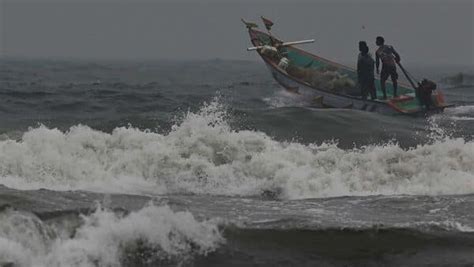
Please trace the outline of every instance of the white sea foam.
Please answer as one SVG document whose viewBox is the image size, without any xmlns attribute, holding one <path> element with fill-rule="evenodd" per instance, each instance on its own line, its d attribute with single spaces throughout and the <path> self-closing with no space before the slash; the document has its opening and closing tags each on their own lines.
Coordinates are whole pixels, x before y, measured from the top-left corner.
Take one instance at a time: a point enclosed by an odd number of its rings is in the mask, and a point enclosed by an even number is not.
<svg viewBox="0 0 474 267">
<path fill-rule="evenodd" d="M 11 140 L 0 141 L 0 182 L 11 187 L 23 189 L 47 188 L 63 190 L 85 189 L 106 192 L 149 193 L 193 193 L 235 195 L 257 195 L 272 189 L 282 193 L 282 197 L 291 199 L 351 195 L 394 194 L 455 194 L 474 193 L 474 142 L 443 136 L 443 131 L 435 131 L 434 142 L 403 150 L 398 144 L 372 145 L 357 149 L 346 150 L 338 148 L 336 144 L 306 145 L 293 142 L 280 142 L 259 131 L 234 131 L 225 120 L 225 109 L 217 102 L 213 102 L 196 113 L 188 113 L 182 122 L 175 125 L 169 133 L 165 135 L 133 128 L 117 128 L 110 134 L 94 130 L 86 126 L 76 126 L 65 132 L 41 126 L 27 131 L 19 141 Z"/>
<path fill-rule="evenodd" d="M 447 231 L 453 232 L 457 232 L 470 233 L 474 232 L 474 228 L 471 227 L 454 220 L 447 220 L 443 221 L 429 221 L 402 223 L 395 224 L 396 227 L 405 228 L 420 228 L 426 230 L 434 227 L 443 229 Z"/>
<path fill-rule="evenodd" d="M 453 120 L 456 121 L 474 121 L 474 117 L 460 116 L 453 116 L 449 118 Z"/>
<path fill-rule="evenodd" d="M 463 106 L 458 106 L 451 108 L 447 108 L 444 113 L 448 115 L 469 115 L 473 114 L 474 110 L 474 105 L 467 105 Z"/>
<path fill-rule="evenodd" d="M 307 106 L 312 103 L 311 102 L 307 96 L 295 94 L 286 90 L 279 90 L 281 91 L 277 91 L 271 96 L 267 97 L 263 99 L 269 106 L 278 108 L 280 107 L 284 107 Z"/>
<path fill-rule="evenodd" d="M 93 215 L 83 217 L 83 224 L 77 229 L 72 237 L 56 235 L 45 235 L 45 232 L 53 232 L 52 228 L 30 214 L 21 214 L 15 211 L 8 211 L 1 214 L 2 218 L 0 225 L 0 263 L 13 263 L 17 266 L 121 266 L 127 261 L 127 257 L 139 257 L 140 252 L 146 251 L 148 260 L 174 262 L 179 263 L 190 259 L 194 255 L 204 255 L 216 249 L 223 241 L 215 223 L 209 221 L 199 222 L 188 212 L 174 212 L 167 206 L 159 207 L 149 206 L 123 217 L 99 208 Z"/>
<path fill-rule="evenodd" d="M 459 121 L 473 121 L 474 119 L 473 114 L 474 110 L 474 106 L 472 105 L 469 105 L 465 106 L 457 106 L 452 108 L 448 108 L 442 113 L 432 116 L 431 118 L 442 120 L 447 120 L 445 119 L 452 121 L 452 123 L 455 123 Z"/>
</svg>

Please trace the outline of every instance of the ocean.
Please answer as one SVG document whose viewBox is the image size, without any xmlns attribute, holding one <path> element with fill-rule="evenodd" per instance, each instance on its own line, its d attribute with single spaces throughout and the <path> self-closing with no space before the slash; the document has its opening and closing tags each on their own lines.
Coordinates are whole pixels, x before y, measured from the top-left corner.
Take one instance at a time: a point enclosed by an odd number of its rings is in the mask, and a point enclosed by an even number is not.
<svg viewBox="0 0 474 267">
<path fill-rule="evenodd" d="M 474 257 L 474 84 L 440 84 L 448 102 L 456 105 L 442 113 L 427 117 L 390 116 L 353 110 L 314 108 L 310 99 L 287 92 L 278 85 L 261 62 L 221 60 L 195 61 L 102 61 L 2 59 L 0 63 L 0 266 L 424 266 L 473 266 Z M 416 76 L 441 81 L 460 72 L 473 73 L 473 68 L 425 67 L 412 70 Z"/>
</svg>

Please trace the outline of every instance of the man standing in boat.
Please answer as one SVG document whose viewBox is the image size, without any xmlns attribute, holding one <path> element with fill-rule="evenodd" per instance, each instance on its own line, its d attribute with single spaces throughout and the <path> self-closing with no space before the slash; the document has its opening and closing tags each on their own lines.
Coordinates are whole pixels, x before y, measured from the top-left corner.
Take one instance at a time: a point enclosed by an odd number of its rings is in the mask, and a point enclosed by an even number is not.
<svg viewBox="0 0 474 267">
<path fill-rule="evenodd" d="M 362 99 L 365 100 L 367 99 L 367 96 L 370 92 L 371 99 L 374 100 L 376 99 L 376 91 L 374 81 L 375 81 L 374 72 L 374 62 L 373 58 L 369 55 L 369 49 L 365 41 L 359 41 L 359 49 L 360 53 L 358 57 L 357 67 L 358 81 L 361 91 Z"/>
<path fill-rule="evenodd" d="M 398 85 L 397 83 L 398 75 L 396 69 L 396 63 L 400 62 L 400 57 L 399 55 L 392 46 L 384 44 L 384 39 L 381 35 L 376 38 L 376 45 L 380 47 L 378 49 L 376 52 L 376 64 L 377 74 L 379 74 L 379 69 L 380 61 L 382 61 L 382 69 L 380 74 L 381 84 L 381 88 L 384 95 L 384 99 L 388 98 L 387 97 L 386 92 L 386 81 L 390 75 L 393 85 L 393 97 L 397 97 L 397 89 Z"/>
</svg>

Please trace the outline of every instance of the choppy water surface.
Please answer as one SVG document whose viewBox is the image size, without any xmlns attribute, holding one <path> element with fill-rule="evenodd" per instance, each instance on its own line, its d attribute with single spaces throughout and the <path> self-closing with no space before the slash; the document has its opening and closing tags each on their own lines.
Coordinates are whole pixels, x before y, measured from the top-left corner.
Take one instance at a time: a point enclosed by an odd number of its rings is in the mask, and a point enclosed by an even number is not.
<svg viewBox="0 0 474 267">
<path fill-rule="evenodd" d="M 242 61 L 164 62 L 105 62 L 99 63 L 48 61 L 2 60 L 0 66 L 0 184 L 0 262 L 17 266 L 236 266 L 253 264 L 258 266 L 373 265 L 472 265 L 474 261 L 474 144 L 472 137 L 474 126 L 474 87 L 460 86 L 445 89 L 446 97 L 457 106 L 431 118 L 411 118 L 345 110 L 312 108 L 310 100 L 283 91 L 272 79 L 262 64 Z M 437 81 L 459 69 L 425 70 L 419 73 Z"/>
</svg>

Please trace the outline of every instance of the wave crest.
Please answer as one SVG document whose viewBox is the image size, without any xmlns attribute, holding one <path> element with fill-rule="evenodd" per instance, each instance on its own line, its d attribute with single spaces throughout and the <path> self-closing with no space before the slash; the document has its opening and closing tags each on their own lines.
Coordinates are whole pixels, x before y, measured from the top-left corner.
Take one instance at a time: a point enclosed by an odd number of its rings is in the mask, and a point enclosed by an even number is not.
<svg viewBox="0 0 474 267">
<path fill-rule="evenodd" d="M 474 193 L 474 143 L 460 138 L 437 138 L 431 143 L 404 150 L 397 144 L 374 145 L 345 150 L 332 143 L 313 144 L 307 145 L 294 142 L 280 142 L 261 132 L 248 130 L 234 131 L 226 121 L 225 108 L 217 101 L 213 101 L 196 113 L 190 112 L 166 134 L 161 134 L 129 127 L 116 128 L 110 133 L 101 132 L 82 125 L 75 126 L 64 132 L 42 126 L 28 130 L 19 141 L 10 140 L 0 141 L 0 182 L 10 187 L 25 189 L 47 188 L 56 190 L 83 189 L 105 192 L 144 193 L 184 193 L 238 195 L 259 195 L 265 192 L 272 192 L 289 199 L 352 195 L 393 194 L 455 194 Z"/>
<path fill-rule="evenodd" d="M 130 263 L 137 264 L 141 261 L 158 264 L 165 263 L 176 265 L 192 259 L 194 255 L 204 255 L 216 249 L 224 241 L 215 223 L 208 221 L 198 222 L 190 212 L 174 212 L 167 206 L 158 207 L 154 206 L 149 206 L 124 216 L 99 208 L 92 214 L 88 216 L 83 216 L 83 224 L 75 230 L 71 237 L 58 235 L 45 236 L 44 231 L 51 232 L 53 228 L 31 214 L 21 215 L 16 211 L 8 211 L 0 216 L 5 218 L 0 225 L 0 261 L 17 264 L 22 266 L 126 266 Z"/>
</svg>

